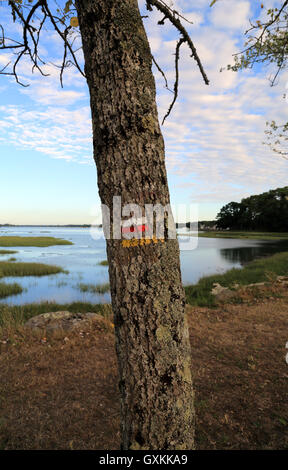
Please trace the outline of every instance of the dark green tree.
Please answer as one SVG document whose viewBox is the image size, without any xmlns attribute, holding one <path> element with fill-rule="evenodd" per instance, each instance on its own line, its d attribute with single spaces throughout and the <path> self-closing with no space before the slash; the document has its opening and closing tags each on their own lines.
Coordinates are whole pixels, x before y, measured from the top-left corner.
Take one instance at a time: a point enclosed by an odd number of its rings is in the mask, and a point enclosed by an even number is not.
<svg viewBox="0 0 288 470">
<path fill-rule="evenodd" d="M 219 228 L 226 229 L 231 229 L 231 230 L 240 228 L 239 224 L 240 224 L 242 214 L 243 210 L 243 207 L 241 203 L 234 202 L 230 202 L 221 209 L 216 218 L 217 220 L 217 225 Z"/>
<path fill-rule="evenodd" d="M 231 202 L 223 207 L 217 216 L 217 224 L 219 228 L 237 230 L 256 230 L 277 231 L 281 232 L 288 231 L 288 187 L 283 187 L 263 193 L 259 195 L 255 195 L 242 199 L 240 203 Z"/>
</svg>

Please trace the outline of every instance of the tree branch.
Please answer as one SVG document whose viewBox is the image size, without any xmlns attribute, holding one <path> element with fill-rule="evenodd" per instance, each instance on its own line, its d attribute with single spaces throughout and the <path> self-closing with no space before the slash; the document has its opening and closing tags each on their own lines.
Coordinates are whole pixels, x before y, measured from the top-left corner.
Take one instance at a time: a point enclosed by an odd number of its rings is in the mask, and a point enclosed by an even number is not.
<svg viewBox="0 0 288 470">
<path fill-rule="evenodd" d="M 23 86 L 29 86 L 23 84 L 19 79 L 17 73 L 17 67 L 23 56 L 28 55 L 33 65 L 32 74 L 35 68 L 43 75 L 48 76 L 43 71 L 39 65 L 39 62 L 44 65 L 46 64 L 40 57 L 38 53 L 38 47 L 43 26 L 48 18 L 50 20 L 56 31 L 63 41 L 64 45 L 64 49 L 62 63 L 60 67 L 60 83 L 63 88 L 63 73 L 65 68 L 72 64 L 77 68 L 85 78 L 85 75 L 78 63 L 73 46 L 74 40 L 71 45 L 67 37 L 72 26 L 66 26 L 64 20 L 62 21 L 53 14 L 49 8 L 46 0 L 39 0 L 30 8 L 26 18 L 18 4 L 12 0 L 8 0 L 8 3 L 11 8 L 14 21 L 19 20 L 23 26 L 23 42 L 21 43 L 12 39 L 5 37 L 2 25 L 0 25 L 1 34 L 0 39 L 0 49 L 22 49 L 16 53 L 17 57 L 12 67 L 12 72 L 7 72 L 6 68 L 11 64 L 11 60 L 0 72 L 0 74 L 10 75 L 14 75 L 16 82 Z M 31 22 L 35 14 L 38 9 L 41 9 L 43 16 L 39 21 L 38 29 L 32 26 Z M 66 61 L 67 51 L 71 54 L 73 61 Z M 65 27 L 64 31 L 61 31 L 56 22 L 63 24 Z M 5 41 L 11 41 L 14 43 L 6 45 Z"/>
<path fill-rule="evenodd" d="M 172 11 L 169 6 L 164 3 L 163 1 L 159 0 L 146 0 L 148 10 L 152 11 L 152 7 L 154 6 L 163 13 L 182 35 L 183 39 L 183 42 L 186 42 L 192 52 L 192 56 L 195 60 L 199 68 L 201 74 L 206 85 L 209 85 L 209 81 L 207 76 L 205 72 L 200 59 L 198 55 L 195 47 L 188 33 L 182 24 L 179 18 L 176 17 L 176 15 L 181 16 L 174 10 Z"/>
<path fill-rule="evenodd" d="M 166 76 L 164 72 L 159 65 L 155 59 L 153 55 L 152 56 L 152 60 L 158 70 L 162 75 L 164 79 L 165 83 L 165 85 L 166 89 L 167 89 L 172 92 L 169 88 L 168 83 Z"/>
<path fill-rule="evenodd" d="M 176 101 L 178 96 L 179 78 L 179 65 L 180 49 L 181 45 L 185 42 L 185 38 L 181 38 L 177 43 L 176 47 L 175 60 L 175 65 L 176 77 L 174 87 L 174 98 L 166 114 L 163 119 L 162 124 L 163 125 L 166 119 L 170 114 Z"/>
</svg>

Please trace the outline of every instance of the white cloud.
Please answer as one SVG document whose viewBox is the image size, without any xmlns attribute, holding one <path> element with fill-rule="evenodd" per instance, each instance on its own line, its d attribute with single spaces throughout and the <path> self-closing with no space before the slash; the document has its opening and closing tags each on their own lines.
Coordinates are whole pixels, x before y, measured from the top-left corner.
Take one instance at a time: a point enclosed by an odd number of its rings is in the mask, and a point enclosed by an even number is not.
<svg viewBox="0 0 288 470">
<path fill-rule="evenodd" d="M 57 88 L 53 85 L 47 86 L 43 89 L 43 85 L 38 82 L 38 84 L 34 83 L 32 88 L 28 89 L 23 89 L 22 92 L 24 94 L 29 94 L 31 98 L 35 101 L 40 104 L 49 106 L 53 105 L 54 106 L 69 105 L 73 104 L 77 101 L 85 97 L 85 93 L 72 90 L 68 90 Z"/>
<path fill-rule="evenodd" d="M 67 161 L 75 161 L 79 163 L 89 163 L 89 156 L 92 165 L 92 136 L 90 112 L 90 108 L 86 106 L 81 107 L 76 110 L 68 110 L 63 107 L 54 107 L 43 108 L 42 111 L 33 109 L 29 110 L 16 106 L 10 106 L 0 106 L 0 112 L 2 116 L 4 124 L 0 121 L 1 134 L 3 141 L 9 142 L 19 148 L 30 149 L 46 154 L 51 158 L 64 159 Z"/>
<path fill-rule="evenodd" d="M 238 29 L 243 30 L 248 22 L 249 18 L 250 10 L 250 1 L 227 0 L 223 0 L 216 3 L 211 10 L 211 15 L 210 17 L 212 24 L 218 28 L 229 29 Z"/>
<path fill-rule="evenodd" d="M 263 145 L 265 125 L 266 120 L 276 119 L 282 122 L 287 121 L 288 104 L 282 99 L 288 74 L 284 75 L 277 88 L 270 89 L 266 76 L 269 71 L 257 75 L 254 70 L 238 73 L 218 71 L 233 61 L 233 54 L 239 50 L 251 9 L 252 1 L 224 0 L 218 2 L 210 9 L 208 0 L 198 1 L 196 7 L 187 0 L 179 0 L 173 5 L 194 21 L 195 25 L 187 25 L 210 81 L 209 87 L 205 85 L 195 62 L 191 57 L 187 46 L 183 47 L 180 68 L 179 99 L 163 128 L 166 145 L 166 158 L 169 176 L 177 175 L 178 189 L 189 200 L 215 203 L 228 201 L 287 184 L 288 164 L 273 153 L 268 147 Z M 31 76 L 29 64 L 23 62 L 20 73 L 32 84 L 29 88 L 19 90 L 31 102 L 27 106 L 0 106 L 1 142 L 8 141 L 19 148 L 31 148 L 54 158 L 86 164 L 92 163 L 92 137 L 88 90 L 84 79 L 75 68 L 66 69 L 64 77 L 64 91 L 59 86 L 59 71 L 49 64 L 44 68 L 51 77 Z M 171 25 L 157 26 L 157 20 L 163 17 L 154 11 L 145 23 L 152 50 L 158 63 L 165 70 L 171 89 L 174 82 L 174 57 L 177 35 Z M 161 119 L 167 111 L 173 95 L 163 87 L 163 76 L 155 69 L 157 80 L 159 114 Z M 51 33 L 51 42 L 57 48 L 60 40 L 55 33 Z M 0 64 L 5 60 L 0 56 Z M 145 8 L 145 1 L 140 4 Z"/>
</svg>

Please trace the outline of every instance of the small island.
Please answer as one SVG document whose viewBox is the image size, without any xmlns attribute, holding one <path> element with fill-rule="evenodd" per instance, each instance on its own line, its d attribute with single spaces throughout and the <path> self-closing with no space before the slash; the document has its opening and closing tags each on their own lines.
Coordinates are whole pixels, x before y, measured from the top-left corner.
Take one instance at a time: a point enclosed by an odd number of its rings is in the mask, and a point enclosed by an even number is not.
<svg viewBox="0 0 288 470">
<path fill-rule="evenodd" d="M 72 245 L 74 244 L 70 241 L 53 237 L 32 237 L 10 236 L 0 236 L 0 247 L 18 247 L 22 246 L 39 247 L 45 247 L 59 245 Z"/>
</svg>

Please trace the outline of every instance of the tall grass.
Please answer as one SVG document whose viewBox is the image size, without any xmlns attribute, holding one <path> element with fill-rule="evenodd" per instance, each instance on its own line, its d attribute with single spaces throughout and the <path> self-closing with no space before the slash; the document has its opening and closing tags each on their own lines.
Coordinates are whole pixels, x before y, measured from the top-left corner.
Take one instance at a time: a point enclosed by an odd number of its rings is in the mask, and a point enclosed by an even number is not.
<svg viewBox="0 0 288 470">
<path fill-rule="evenodd" d="M 13 254 L 19 253 L 17 251 L 11 250 L 0 250 L 0 255 Z"/>
<path fill-rule="evenodd" d="M 1 282 L 0 283 L 0 298 L 4 298 L 12 295 L 16 295 L 21 293 L 23 292 L 23 288 L 18 284 L 16 283 L 12 284 L 8 284 Z"/>
<path fill-rule="evenodd" d="M 244 285 L 276 279 L 277 275 L 288 275 L 288 252 L 282 252 L 269 257 L 258 259 L 253 261 L 242 268 L 234 268 L 223 274 L 217 274 L 204 277 L 199 280 L 197 284 L 185 287 L 186 299 L 189 304 L 203 306 L 211 306 L 215 305 L 215 298 L 211 293 L 212 288 L 214 283 L 218 283 L 225 287 L 233 288 L 234 284 Z"/>
<path fill-rule="evenodd" d="M 66 272 L 60 267 L 56 266 L 37 263 L 13 262 L 14 263 L 6 262 L 0 262 L 0 278 L 6 277 L 31 276 L 40 276 L 59 273 L 60 272 Z"/>
<path fill-rule="evenodd" d="M 83 292 L 85 292 L 94 293 L 103 294 L 110 291 L 110 285 L 109 283 L 99 284 L 100 285 L 86 284 L 81 283 L 76 286 Z"/>
<path fill-rule="evenodd" d="M 288 233 L 276 232 L 267 232 L 245 231 L 206 231 L 204 232 L 199 232 L 198 235 L 199 237 L 216 238 L 227 238 L 248 239 L 267 240 L 288 239 Z M 185 233 L 180 236 L 185 235 L 190 236 L 190 234 L 185 234 Z"/>
<path fill-rule="evenodd" d="M 103 266 L 108 266 L 108 260 L 104 260 L 100 262 L 97 264 Z"/>
<path fill-rule="evenodd" d="M 0 236 L 0 246 L 6 247 L 15 246 L 26 246 L 41 247 L 45 247 L 57 245 L 72 245 L 74 244 L 70 241 L 52 237 L 31 237 L 9 236 Z"/>
</svg>

